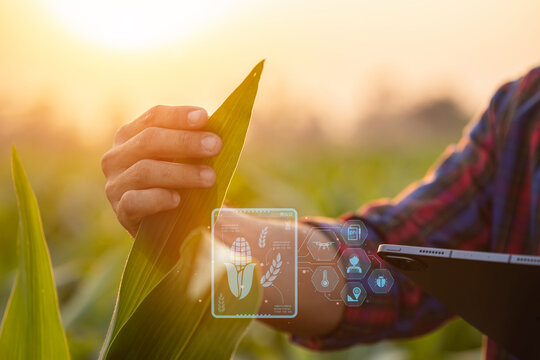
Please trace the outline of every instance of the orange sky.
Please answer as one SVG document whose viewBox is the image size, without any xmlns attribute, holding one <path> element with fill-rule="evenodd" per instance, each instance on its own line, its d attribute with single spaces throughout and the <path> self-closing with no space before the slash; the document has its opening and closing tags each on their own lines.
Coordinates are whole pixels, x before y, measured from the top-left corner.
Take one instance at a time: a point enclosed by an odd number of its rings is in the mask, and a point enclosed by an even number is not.
<svg viewBox="0 0 540 360">
<path fill-rule="evenodd" d="M 108 118 L 112 108 L 118 108 L 130 119 L 154 104 L 200 104 L 213 111 L 258 60 L 267 58 L 266 67 L 255 112 L 288 104 L 297 108 L 298 114 L 315 114 L 324 121 L 328 129 L 346 130 L 370 105 L 383 88 L 397 89 L 402 104 L 443 93 L 452 93 L 471 111 L 480 111 L 497 85 L 540 63 L 540 3 L 533 1 L 416 1 L 335 0 L 259 1 L 237 0 L 225 10 L 206 19 L 184 34 L 181 26 L 177 27 L 178 34 L 167 33 L 174 41 L 161 47 L 150 49 L 115 49 L 80 36 L 73 26 L 61 21 L 46 4 L 55 0 L 0 1 L 0 95 L 9 102 L 10 111 L 16 111 L 40 99 L 53 100 L 64 120 L 96 133 L 111 126 Z"/>
</svg>

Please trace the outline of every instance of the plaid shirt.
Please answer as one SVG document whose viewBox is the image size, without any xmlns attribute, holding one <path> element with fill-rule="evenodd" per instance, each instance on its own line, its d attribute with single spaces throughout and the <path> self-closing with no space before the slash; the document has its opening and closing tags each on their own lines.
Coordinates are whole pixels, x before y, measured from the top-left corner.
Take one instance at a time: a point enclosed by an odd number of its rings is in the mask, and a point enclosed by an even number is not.
<svg viewBox="0 0 540 360">
<path fill-rule="evenodd" d="M 410 186 L 392 201 L 379 201 L 366 206 L 356 213 L 344 215 L 341 220 L 321 219 L 309 220 L 320 226 L 329 226 L 351 219 L 360 219 L 368 226 L 369 234 L 364 245 L 366 252 L 374 254 L 379 244 L 384 243 L 523 254 L 540 255 L 540 66 L 522 78 L 504 85 L 497 91 L 483 115 L 472 125 L 459 143 L 446 151 L 441 162 L 421 181 Z M 313 339 L 295 338 L 296 342 L 313 349 L 335 349 L 362 343 L 370 343 L 384 339 L 400 339 L 422 335 L 438 327 L 453 316 L 443 305 L 396 271 L 391 270 L 396 280 L 390 294 L 372 296 L 369 303 L 365 303 L 360 307 L 347 307 L 344 317 L 336 330 L 326 337 Z M 486 359 L 514 359 L 496 344 L 488 339 L 484 350 Z M 342 243 L 340 251 L 348 247 Z"/>
</svg>

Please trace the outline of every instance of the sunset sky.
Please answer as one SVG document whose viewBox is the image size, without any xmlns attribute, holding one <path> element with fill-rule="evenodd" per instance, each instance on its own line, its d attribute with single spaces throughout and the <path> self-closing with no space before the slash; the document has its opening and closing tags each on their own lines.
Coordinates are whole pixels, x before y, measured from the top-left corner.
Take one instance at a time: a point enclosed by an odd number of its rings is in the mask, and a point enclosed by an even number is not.
<svg viewBox="0 0 540 360">
<path fill-rule="evenodd" d="M 536 1 L 438 1 L 290 0 L 258 1 L 236 0 L 175 1 L 171 0 L 147 1 L 102 0 L 86 1 L 64 0 L 1 0 L 0 8 L 0 103 L 7 118 L 38 101 L 52 102 L 60 122 L 74 124 L 86 134 L 98 134 L 115 126 L 109 118 L 113 109 L 129 119 L 155 104 L 197 104 L 213 111 L 228 94 L 260 59 L 267 59 L 255 112 L 270 111 L 285 104 L 293 109 L 298 117 L 314 115 L 323 120 L 324 128 L 340 131 L 348 128 L 377 100 L 380 93 L 390 89 L 398 95 L 397 106 L 450 93 L 471 112 L 480 111 L 496 86 L 540 63 L 540 3 Z"/>
</svg>

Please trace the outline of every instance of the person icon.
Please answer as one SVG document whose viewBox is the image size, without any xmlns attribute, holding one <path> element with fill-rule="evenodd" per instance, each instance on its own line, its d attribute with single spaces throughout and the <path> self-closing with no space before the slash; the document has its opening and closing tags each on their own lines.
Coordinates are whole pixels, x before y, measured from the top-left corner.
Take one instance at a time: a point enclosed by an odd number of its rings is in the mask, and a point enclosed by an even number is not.
<svg viewBox="0 0 540 360">
<path fill-rule="evenodd" d="M 346 272 L 349 273 L 356 273 L 360 274 L 363 272 L 362 271 L 361 267 L 358 266 L 359 260 L 358 256 L 354 255 L 350 257 L 349 260 L 350 265 L 347 267 Z"/>
</svg>

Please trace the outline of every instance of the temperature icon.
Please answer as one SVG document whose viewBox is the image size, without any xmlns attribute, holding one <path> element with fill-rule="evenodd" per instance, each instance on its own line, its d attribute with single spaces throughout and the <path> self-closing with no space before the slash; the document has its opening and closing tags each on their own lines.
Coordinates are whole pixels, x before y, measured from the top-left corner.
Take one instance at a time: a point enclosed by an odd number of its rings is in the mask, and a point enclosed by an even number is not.
<svg viewBox="0 0 540 360">
<path fill-rule="evenodd" d="M 323 278 L 321 282 L 321 285 L 324 287 L 328 287 L 329 283 L 328 278 L 328 273 L 326 269 L 324 270 L 323 271 Z"/>
<path fill-rule="evenodd" d="M 312 283 L 316 290 L 320 292 L 326 292 L 324 293 L 332 292 L 340 281 L 339 277 L 335 269 L 330 266 L 318 266 L 315 270 L 312 276 Z"/>
</svg>

